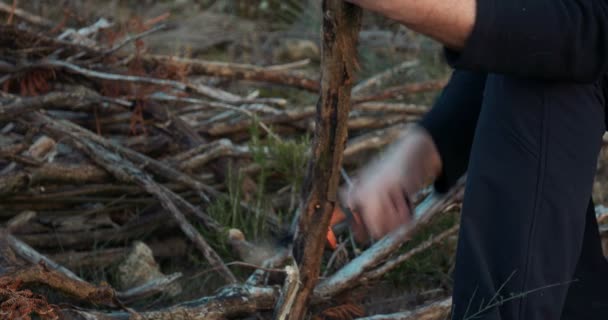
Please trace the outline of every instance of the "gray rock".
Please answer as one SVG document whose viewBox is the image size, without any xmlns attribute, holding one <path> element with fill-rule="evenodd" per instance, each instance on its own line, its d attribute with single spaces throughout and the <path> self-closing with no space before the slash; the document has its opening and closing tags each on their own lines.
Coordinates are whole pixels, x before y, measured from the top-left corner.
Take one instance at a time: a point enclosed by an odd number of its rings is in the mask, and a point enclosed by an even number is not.
<svg viewBox="0 0 608 320">
<path fill-rule="evenodd" d="M 136 241 L 133 245 L 132 250 L 122 263 L 118 266 L 117 286 L 122 290 L 127 290 L 144 284 L 158 278 L 164 278 L 165 276 L 160 270 L 158 265 L 154 258 L 152 250 L 144 243 L 140 241 Z M 171 296 L 175 296 L 181 292 L 181 287 L 178 283 L 174 283 L 167 287 L 167 293 Z"/>
</svg>

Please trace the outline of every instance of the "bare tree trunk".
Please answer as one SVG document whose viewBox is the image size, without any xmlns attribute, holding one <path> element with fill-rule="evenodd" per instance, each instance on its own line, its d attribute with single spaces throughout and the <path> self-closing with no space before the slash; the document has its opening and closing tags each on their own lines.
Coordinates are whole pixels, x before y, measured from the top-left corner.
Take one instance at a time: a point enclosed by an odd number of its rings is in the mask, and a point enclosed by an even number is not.
<svg viewBox="0 0 608 320">
<path fill-rule="evenodd" d="M 339 183 L 343 154 L 347 137 L 347 123 L 351 91 L 356 63 L 356 45 L 360 28 L 361 12 L 360 8 L 340 0 L 323 0 L 323 32 L 321 93 L 317 106 L 316 125 L 312 156 L 309 164 L 302 195 L 303 200 L 299 210 L 300 214 L 295 235 L 293 253 L 299 269 L 299 288 L 295 291 L 294 296 L 280 301 L 291 304 L 286 309 L 282 302 L 276 307 L 275 318 L 304 319 L 311 294 L 318 280 L 322 254 L 330 218 L 337 200 L 337 190 Z"/>
</svg>

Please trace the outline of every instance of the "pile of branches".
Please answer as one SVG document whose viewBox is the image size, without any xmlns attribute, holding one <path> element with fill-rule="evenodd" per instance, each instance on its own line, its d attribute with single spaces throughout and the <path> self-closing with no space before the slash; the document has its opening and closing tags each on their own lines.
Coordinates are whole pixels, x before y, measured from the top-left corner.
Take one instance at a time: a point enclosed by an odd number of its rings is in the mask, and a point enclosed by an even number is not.
<svg viewBox="0 0 608 320">
<path fill-rule="evenodd" d="M 3 222 L 0 244 L 0 311 L 10 319 L 35 313 L 43 318 L 104 319 L 174 319 L 225 319 L 273 311 L 285 292 L 297 287 L 299 274 L 287 248 L 278 248 L 253 267 L 257 269 L 245 278 L 236 276 L 220 255 L 213 239 L 228 237 L 238 260 L 257 249 L 257 245 L 218 221 L 205 210 L 216 200 L 227 196 L 230 172 L 238 171 L 243 177 L 241 188 L 255 190 L 259 166 L 254 165 L 251 141 L 263 137 L 279 142 L 315 132 L 317 106 L 294 106 L 285 98 L 260 97 L 257 90 L 242 95 L 250 85 L 291 87 L 314 93 L 321 92 L 322 83 L 292 69 L 304 63 L 265 67 L 150 54 L 146 50 L 144 37 L 167 29 L 163 16 L 145 21 L 135 20 L 123 29 L 103 19 L 82 28 L 70 28 L 11 6 L 0 5 L 8 21 L 0 26 L 0 218 Z M 184 247 L 194 247 L 207 263 L 205 269 L 218 275 L 225 285 L 215 295 L 156 310 L 130 308 L 135 302 L 162 294 L 180 278 L 180 273 L 158 277 L 144 284 L 119 291 L 108 284 L 94 285 L 77 275 L 75 270 L 112 265 L 124 259 L 132 242 L 143 236 L 161 239 L 149 244 L 157 258 L 186 255 Z M 426 112 L 427 107 L 389 101 L 414 93 L 436 90 L 445 85 L 445 79 L 384 88 L 394 74 L 413 65 L 410 61 L 364 80 L 353 87 L 347 124 L 349 135 L 342 161 L 348 165 L 394 141 L 408 124 Z M 416 225 L 371 246 L 328 274 L 315 286 L 310 305 L 326 305 L 346 292 L 381 277 L 407 259 L 456 233 L 457 226 L 404 253 L 397 253 L 405 234 L 417 229 Z M 276 214 L 293 209 L 292 194 L 278 192 L 276 202 L 261 215 L 275 236 L 293 235 L 291 227 Z M 460 199 L 461 184 L 448 194 L 428 196 L 417 208 L 420 224 Z M 87 308 L 52 304 L 21 286 L 41 283 L 82 303 Z M 449 298 L 394 317 L 413 320 L 424 314 L 434 320 L 447 313 L 450 306 Z M 340 309 L 327 309 L 325 318 L 364 316 L 359 308 L 348 304 Z M 261 210 L 244 197 L 236 205 L 244 212 L 259 216 Z M 101 242 L 105 248 L 90 249 Z"/>
</svg>

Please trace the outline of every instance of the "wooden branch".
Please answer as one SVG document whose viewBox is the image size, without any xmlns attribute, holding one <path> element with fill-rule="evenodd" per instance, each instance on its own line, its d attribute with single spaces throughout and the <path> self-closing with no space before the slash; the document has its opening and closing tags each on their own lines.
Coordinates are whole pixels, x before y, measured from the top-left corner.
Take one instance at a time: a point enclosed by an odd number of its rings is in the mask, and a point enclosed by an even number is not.
<svg viewBox="0 0 608 320">
<path fill-rule="evenodd" d="M 19 270 L 7 276 L 17 281 L 21 281 L 28 284 L 38 283 L 47 285 L 52 288 L 59 291 L 81 300 L 93 303 L 107 306 L 116 307 L 115 292 L 110 286 L 103 286 L 97 287 L 92 285 L 87 282 L 69 277 L 65 273 L 54 270 L 48 269 L 44 263 L 38 263 L 27 268 Z"/>
<path fill-rule="evenodd" d="M 176 273 L 152 280 L 140 286 L 135 287 L 121 292 L 117 292 L 116 295 L 121 301 L 127 303 L 132 301 L 139 300 L 143 299 L 155 294 L 160 293 L 164 291 L 171 285 L 181 278 L 182 274 L 178 272 Z"/>
<path fill-rule="evenodd" d="M 300 68 L 306 66 L 310 64 L 311 60 L 309 58 L 301 60 L 287 63 L 283 64 L 273 65 L 266 67 L 267 70 L 278 71 L 291 69 Z"/>
<path fill-rule="evenodd" d="M 392 126 L 385 129 L 375 130 L 348 141 L 344 154 L 344 163 L 352 163 L 359 155 L 368 154 L 372 151 L 380 149 L 388 145 L 397 139 L 404 131 L 407 127 L 407 124 L 398 124 L 393 126 Z"/>
<path fill-rule="evenodd" d="M 421 116 L 428 112 L 429 107 L 425 106 L 402 103 L 371 102 L 362 103 L 354 104 L 352 108 L 354 111 L 371 112 L 383 114 L 386 113 L 397 113 L 402 114 L 417 115 Z"/>
<path fill-rule="evenodd" d="M 11 194 L 13 194 L 23 189 L 28 184 L 29 178 L 25 172 L 17 172 L 5 174 L 0 176 L 0 196 Z"/>
<path fill-rule="evenodd" d="M 188 172 L 193 172 L 204 166 L 206 164 L 221 157 L 236 157 L 249 156 L 250 152 L 245 148 L 240 148 L 232 144 L 230 140 L 226 139 L 221 139 L 211 143 L 208 150 L 197 155 L 193 156 L 179 164 L 179 169 Z"/>
<path fill-rule="evenodd" d="M 50 29 L 54 27 L 55 23 L 47 19 L 30 13 L 21 9 L 17 8 L 13 10 L 12 6 L 8 5 L 3 2 L 0 2 L 0 11 L 9 14 L 13 14 L 17 17 L 31 24 Z"/>
<path fill-rule="evenodd" d="M 277 307 L 274 311 L 273 319 L 280 320 L 289 319 L 291 311 L 297 298 L 299 287 L 300 289 L 300 276 L 298 266 L 294 263 L 293 265 L 289 265 L 285 267 L 286 272 L 287 276 L 285 280 L 281 295 L 277 303 Z"/>
<path fill-rule="evenodd" d="M 165 210 L 159 210 L 148 215 L 133 220 L 120 227 L 120 228 L 111 232 L 107 232 L 107 230 L 92 230 L 73 232 L 56 232 L 37 234 L 27 234 L 19 235 L 20 239 L 29 244 L 38 248 L 55 248 L 60 247 L 64 249 L 89 249 L 97 243 L 122 243 L 152 232 L 158 235 L 165 231 L 175 227 L 176 223 L 172 220 L 167 220 Z"/>
<path fill-rule="evenodd" d="M 356 258 L 330 277 L 325 279 L 316 287 L 315 292 L 316 296 L 323 298 L 329 298 L 346 290 L 357 286 L 367 271 L 376 266 L 404 243 L 406 240 L 411 238 L 420 227 L 427 224 L 431 219 L 439 214 L 449 205 L 453 202 L 461 198 L 464 187 L 464 178 L 462 178 L 453 189 L 445 194 L 432 194 L 420 204 L 416 207 L 413 220 L 410 224 L 402 226 L 373 245 Z"/>
<path fill-rule="evenodd" d="M 36 217 L 37 213 L 34 211 L 23 211 L 6 222 L 5 227 L 6 225 L 6 230 L 8 233 L 12 233 L 27 224 Z"/>
<path fill-rule="evenodd" d="M 21 281 L 28 284 L 44 284 L 54 289 L 81 300 L 97 304 L 114 307 L 122 305 L 116 298 L 126 301 L 132 301 L 145 298 L 162 291 L 182 276 L 179 272 L 162 278 L 156 279 L 135 288 L 130 289 L 124 292 L 115 292 L 110 286 L 95 286 L 83 280 L 75 279 L 68 276 L 65 272 L 49 269 L 45 263 L 42 261 L 38 263 L 5 276 L 7 276 L 15 281 Z"/>
<path fill-rule="evenodd" d="M 400 123 L 404 123 L 413 120 L 415 117 L 405 114 L 390 114 L 380 117 L 369 116 L 353 117 L 348 119 L 347 124 L 349 130 L 353 130 L 374 129 L 382 128 Z"/>
<path fill-rule="evenodd" d="M 360 27 L 362 10 L 358 7 L 338 0 L 323 0 L 323 35 L 321 91 L 317 109 L 315 136 L 311 157 L 303 189 L 298 221 L 293 247 L 293 255 L 298 264 L 300 279 L 299 287 L 292 299 L 282 299 L 283 303 L 293 303 L 287 311 L 284 304 L 277 304 L 277 314 L 290 319 L 301 319 L 305 317 L 309 301 L 319 275 L 322 254 L 325 246 L 325 240 L 330 218 L 337 201 L 337 192 L 342 164 L 342 154 L 347 137 L 347 122 L 350 105 L 351 87 L 354 81 L 354 69 L 356 62 L 356 44 Z"/>
<path fill-rule="evenodd" d="M 109 249 L 97 249 L 94 251 L 88 251 L 82 252 L 70 251 L 65 253 L 51 254 L 49 256 L 50 258 L 67 267 L 77 270 L 81 268 L 94 267 L 104 268 L 125 258 L 128 254 L 129 248 L 113 248 Z"/>
<path fill-rule="evenodd" d="M 318 92 L 320 86 L 318 81 L 306 78 L 302 76 L 292 72 L 269 70 L 267 68 L 250 65 L 208 61 L 167 56 L 153 55 L 148 55 L 143 57 L 144 63 L 152 65 L 161 64 L 177 66 L 179 68 L 187 67 L 191 75 L 205 75 L 237 80 L 244 80 L 257 81 L 290 86 L 314 92 Z"/>
<path fill-rule="evenodd" d="M 109 55 L 119 50 L 128 44 L 142 38 L 157 32 L 167 30 L 168 26 L 165 24 L 160 24 L 153 27 L 142 32 L 132 36 L 128 36 L 112 47 L 105 51 L 101 57 Z"/>
<path fill-rule="evenodd" d="M 353 103 L 360 103 L 372 101 L 376 101 L 394 99 L 402 99 L 404 96 L 417 93 L 440 90 L 447 84 L 447 79 L 442 79 L 438 80 L 433 80 L 419 83 L 415 83 L 392 87 L 384 90 L 378 93 L 372 94 L 362 97 L 358 97 L 353 99 Z"/>
<path fill-rule="evenodd" d="M 84 280 L 79 277 L 71 271 L 60 265 L 43 255 L 39 253 L 34 249 L 22 241 L 10 234 L 6 234 L 6 238 L 9 245 L 14 252 L 20 256 L 25 260 L 37 266 L 41 262 L 50 267 L 60 272 L 66 277 L 74 281 L 85 282 Z"/>
<path fill-rule="evenodd" d="M 265 261 L 261 268 L 256 270 L 252 274 L 247 280 L 245 284 L 249 286 L 259 286 L 263 284 L 266 279 L 268 275 L 268 271 L 264 269 L 266 269 L 279 267 L 285 265 L 291 256 L 289 251 L 286 249 L 281 249 L 276 255 Z"/>
<path fill-rule="evenodd" d="M 415 255 L 426 250 L 449 237 L 457 234 L 459 228 L 459 224 L 449 229 L 436 236 L 431 238 L 412 249 L 389 260 L 380 266 L 374 269 L 367 272 L 364 277 L 367 281 L 380 278 L 388 272 L 392 270 Z"/>
<path fill-rule="evenodd" d="M 244 114 L 249 118 L 249 123 L 253 123 L 256 119 L 256 117 L 254 113 L 242 107 L 238 107 L 228 104 L 216 102 L 217 103 L 207 103 L 208 107 L 224 109 Z M 263 121 L 258 121 L 260 122 L 256 122 L 267 134 L 278 140 L 282 139 L 274 133 Z M 187 99 L 191 101 L 196 101 L 196 99 Z M 206 103 L 205 101 L 199 101 L 202 103 Z"/>
<path fill-rule="evenodd" d="M 43 182 L 66 183 L 81 184 L 102 183 L 108 181 L 109 175 L 98 167 L 90 164 L 76 164 L 78 165 L 63 163 L 44 163 L 42 166 L 31 169 L 30 184 L 38 184 Z"/>
<path fill-rule="evenodd" d="M 201 298 L 196 300 L 182 303 L 172 307 L 156 311 L 141 312 L 137 314 L 128 314 L 123 312 L 107 313 L 79 310 L 64 310 L 65 315 L 73 317 L 69 319 L 96 320 L 133 320 L 137 319 L 158 320 L 173 320 L 177 319 L 192 320 L 222 320 L 234 318 L 264 310 L 271 310 L 277 301 L 278 295 L 278 289 L 270 287 L 230 286 L 223 289 L 215 296 Z"/>
<path fill-rule="evenodd" d="M 289 101 L 283 98 L 258 98 L 254 97 L 252 98 L 246 97 L 248 98 L 243 98 L 229 102 L 223 102 L 226 103 L 230 103 L 232 107 L 240 106 L 244 107 L 248 105 L 252 106 L 261 107 L 268 110 L 277 110 L 270 106 L 285 107 Z M 190 97 L 180 97 L 159 92 L 156 92 L 146 97 L 147 99 L 159 101 L 166 101 L 186 103 L 199 104 L 202 106 L 207 106 L 211 108 L 218 107 L 222 108 L 222 105 L 217 105 L 215 101 L 208 101 Z M 195 108 L 187 110 L 181 112 L 178 114 L 189 113 L 201 110 L 205 110 L 205 108 Z"/>
<path fill-rule="evenodd" d="M 250 118 L 245 119 L 241 119 L 234 121 L 229 121 L 213 122 L 196 128 L 198 130 L 214 136 L 224 135 L 248 130 L 253 125 L 254 120 Z M 286 110 L 278 114 L 261 117 L 257 121 L 266 125 L 272 125 L 284 123 L 290 123 L 312 117 L 315 113 L 315 108 L 311 106 L 303 108 Z"/>
<path fill-rule="evenodd" d="M 89 77 L 105 80 L 131 82 L 148 84 L 171 87 L 184 92 L 192 92 L 221 101 L 232 103 L 239 102 L 243 98 L 225 91 L 200 84 L 185 83 L 173 80 L 162 79 L 149 77 L 117 74 L 98 71 L 84 68 L 80 66 L 64 61 L 53 59 L 48 59 L 38 63 L 34 64 L 30 67 L 51 67 L 60 68 Z"/>
<path fill-rule="evenodd" d="M 59 40 L 53 37 L 24 28 L 19 25 L 14 25 L 2 24 L 0 27 L 0 33 L 3 37 L 0 37 L 0 45 L 1 45 L 15 49 L 28 49 L 34 47 L 40 48 L 39 53 L 42 54 L 51 54 L 56 50 L 60 48 L 67 54 L 85 53 L 93 56 L 100 53 L 94 48 L 93 48 L 68 41 Z M 18 71 L 19 70 L 1 70 L 7 73 Z"/>
<path fill-rule="evenodd" d="M 64 266 L 77 270 L 81 268 L 89 268 L 93 267 L 104 268 L 110 265 L 118 262 L 125 258 L 132 249 L 128 247 L 119 247 L 121 248 L 96 249 L 93 251 L 71 251 L 58 253 L 49 255 L 49 258 Z M 155 257 L 176 257 L 183 256 L 187 251 L 187 244 L 182 237 L 174 237 L 167 239 L 163 239 L 160 241 L 149 244 Z"/>
<path fill-rule="evenodd" d="M 91 102 L 100 101 L 99 97 L 90 95 L 83 92 L 52 92 L 45 95 L 33 97 L 19 97 L 9 103 L 0 105 L 0 121 L 3 121 L 17 117 L 39 109 L 45 108 L 47 109 L 64 107 L 66 105 L 70 105 L 77 108 L 85 106 L 91 103 Z"/>
<path fill-rule="evenodd" d="M 378 128 L 423 115 L 428 109 L 427 107 L 408 104 L 397 104 L 369 102 L 367 103 L 356 104 L 352 106 L 353 113 L 349 116 L 349 129 Z M 202 124 L 196 127 L 197 130 L 213 136 L 222 136 L 247 131 L 253 124 L 253 120 L 248 118 L 246 119 L 238 118 L 234 120 L 212 121 Z M 258 122 L 266 125 L 293 124 L 299 121 L 311 118 L 315 115 L 315 107 L 310 106 L 294 109 L 290 109 L 274 114 L 259 117 Z M 378 113 L 389 113 L 390 115 L 386 117 L 371 116 L 361 116 L 361 112 Z M 310 131 L 314 128 L 308 128 Z M 311 123 L 311 127 L 315 124 Z"/>
<path fill-rule="evenodd" d="M 415 310 L 391 314 L 373 316 L 361 318 L 357 318 L 357 320 L 442 320 L 447 319 L 452 307 L 452 301 L 451 297 L 428 304 Z"/>
<path fill-rule="evenodd" d="M 377 89 L 396 75 L 419 65 L 419 60 L 413 60 L 411 61 L 405 61 L 396 66 L 392 67 L 373 76 L 358 83 L 352 90 L 352 95 L 355 97 L 359 97 L 374 89 Z"/>
</svg>

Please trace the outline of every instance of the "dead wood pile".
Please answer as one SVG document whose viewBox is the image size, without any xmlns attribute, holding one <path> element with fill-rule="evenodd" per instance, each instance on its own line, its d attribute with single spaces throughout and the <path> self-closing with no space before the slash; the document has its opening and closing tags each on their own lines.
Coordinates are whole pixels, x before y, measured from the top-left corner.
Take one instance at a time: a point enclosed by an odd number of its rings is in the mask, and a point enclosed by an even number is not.
<svg viewBox="0 0 608 320">
<path fill-rule="evenodd" d="M 240 197 L 234 205 L 243 213 L 262 217 L 265 226 L 276 238 L 293 237 L 289 224 L 279 213 L 295 211 L 299 205 L 298 190 L 282 180 L 268 206 L 259 207 L 254 200 L 262 168 L 255 157 L 271 157 L 272 150 L 251 143 L 263 139 L 279 143 L 315 133 L 317 110 L 315 105 L 295 105 L 287 99 L 261 96 L 258 90 L 247 90 L 251 84 L 294 88 L 318 94 L 324 88 L 319 79 L 308 77 L 288 66 L 259 66 L 156 55 L 146 51 L 145 36 L 167 30 L 163 18 L 133 22 L 125 32 L 104 19 L 75 30 L 10 6 L 1 5 L 7 23 L 0 25 L 0 218 L 3 226 L 0 233 L 0 318 L 16 318 L 36 314 L 45 319 L 222 319 L 271 314 L 288 291 L 300 284 L 300 271 L 288 250 L 278 246 L 265 250 L 236 230 L 208 212 L 217 199 L 231 199 L 231 179 L 237 172 Z M 397 253 L 404 239 L 432 217 L 460 199 L 462 183 L 449 194 L 428 196 L 417 208 L 418 224 L 401 230 L 342 262 L 341 268 L 330 266 L 350 243 L 346 238 L 338 250 L 322 260 L 328 270 L 318 283 L 305 283 L 310 289 L 309 305 L 325 308 L 318 319 L 364 317 L 364 311 L 344 298 L 345 292 L 374 281 L 410 257 L 457 233 L 457 226 L 433 237 L 408 253 Z M 360 82 L 352 88 L 350 110 L 343 119 L 350 135 L 341 158 L 344 165 L 352 165 L 396 139 L 407 123 L 418 119 L 428 108 L 392 101 L 409 94 L 440 89 L 445 83 L 445 79 L 385 88 L 381 85 L 398 69 L 412 64 L 404 64 Z M 136 303 L 168 295 L 178 295 L 181 273 L 161 274 L 153 258 L 176 258 L 194 252 L 205 262 L 183 268 L 217 275 L 222 287 L 213 295 L 158 308 L 146 308 Z M 92 284 L 77 273 L 90 267 L 102 268 L 120 263 L 121 270 L 153 267 L 143 275 L 126 274 L 128 285 Z M 439 319 L 450 311 L 449 299 L 385 318 Z M 67 297 L 69 303 L 52 304 L 27 286 L 42 284 Z M 218 244 L 226 242 L 232 246 L 234 260 L 245 260 L 249 263 L 226 262 Z M 233 272 L 240 264 L 256 269 L 245 276 Z M 137 240 L 154 239 L 144 245 Z"/>
</svg>

